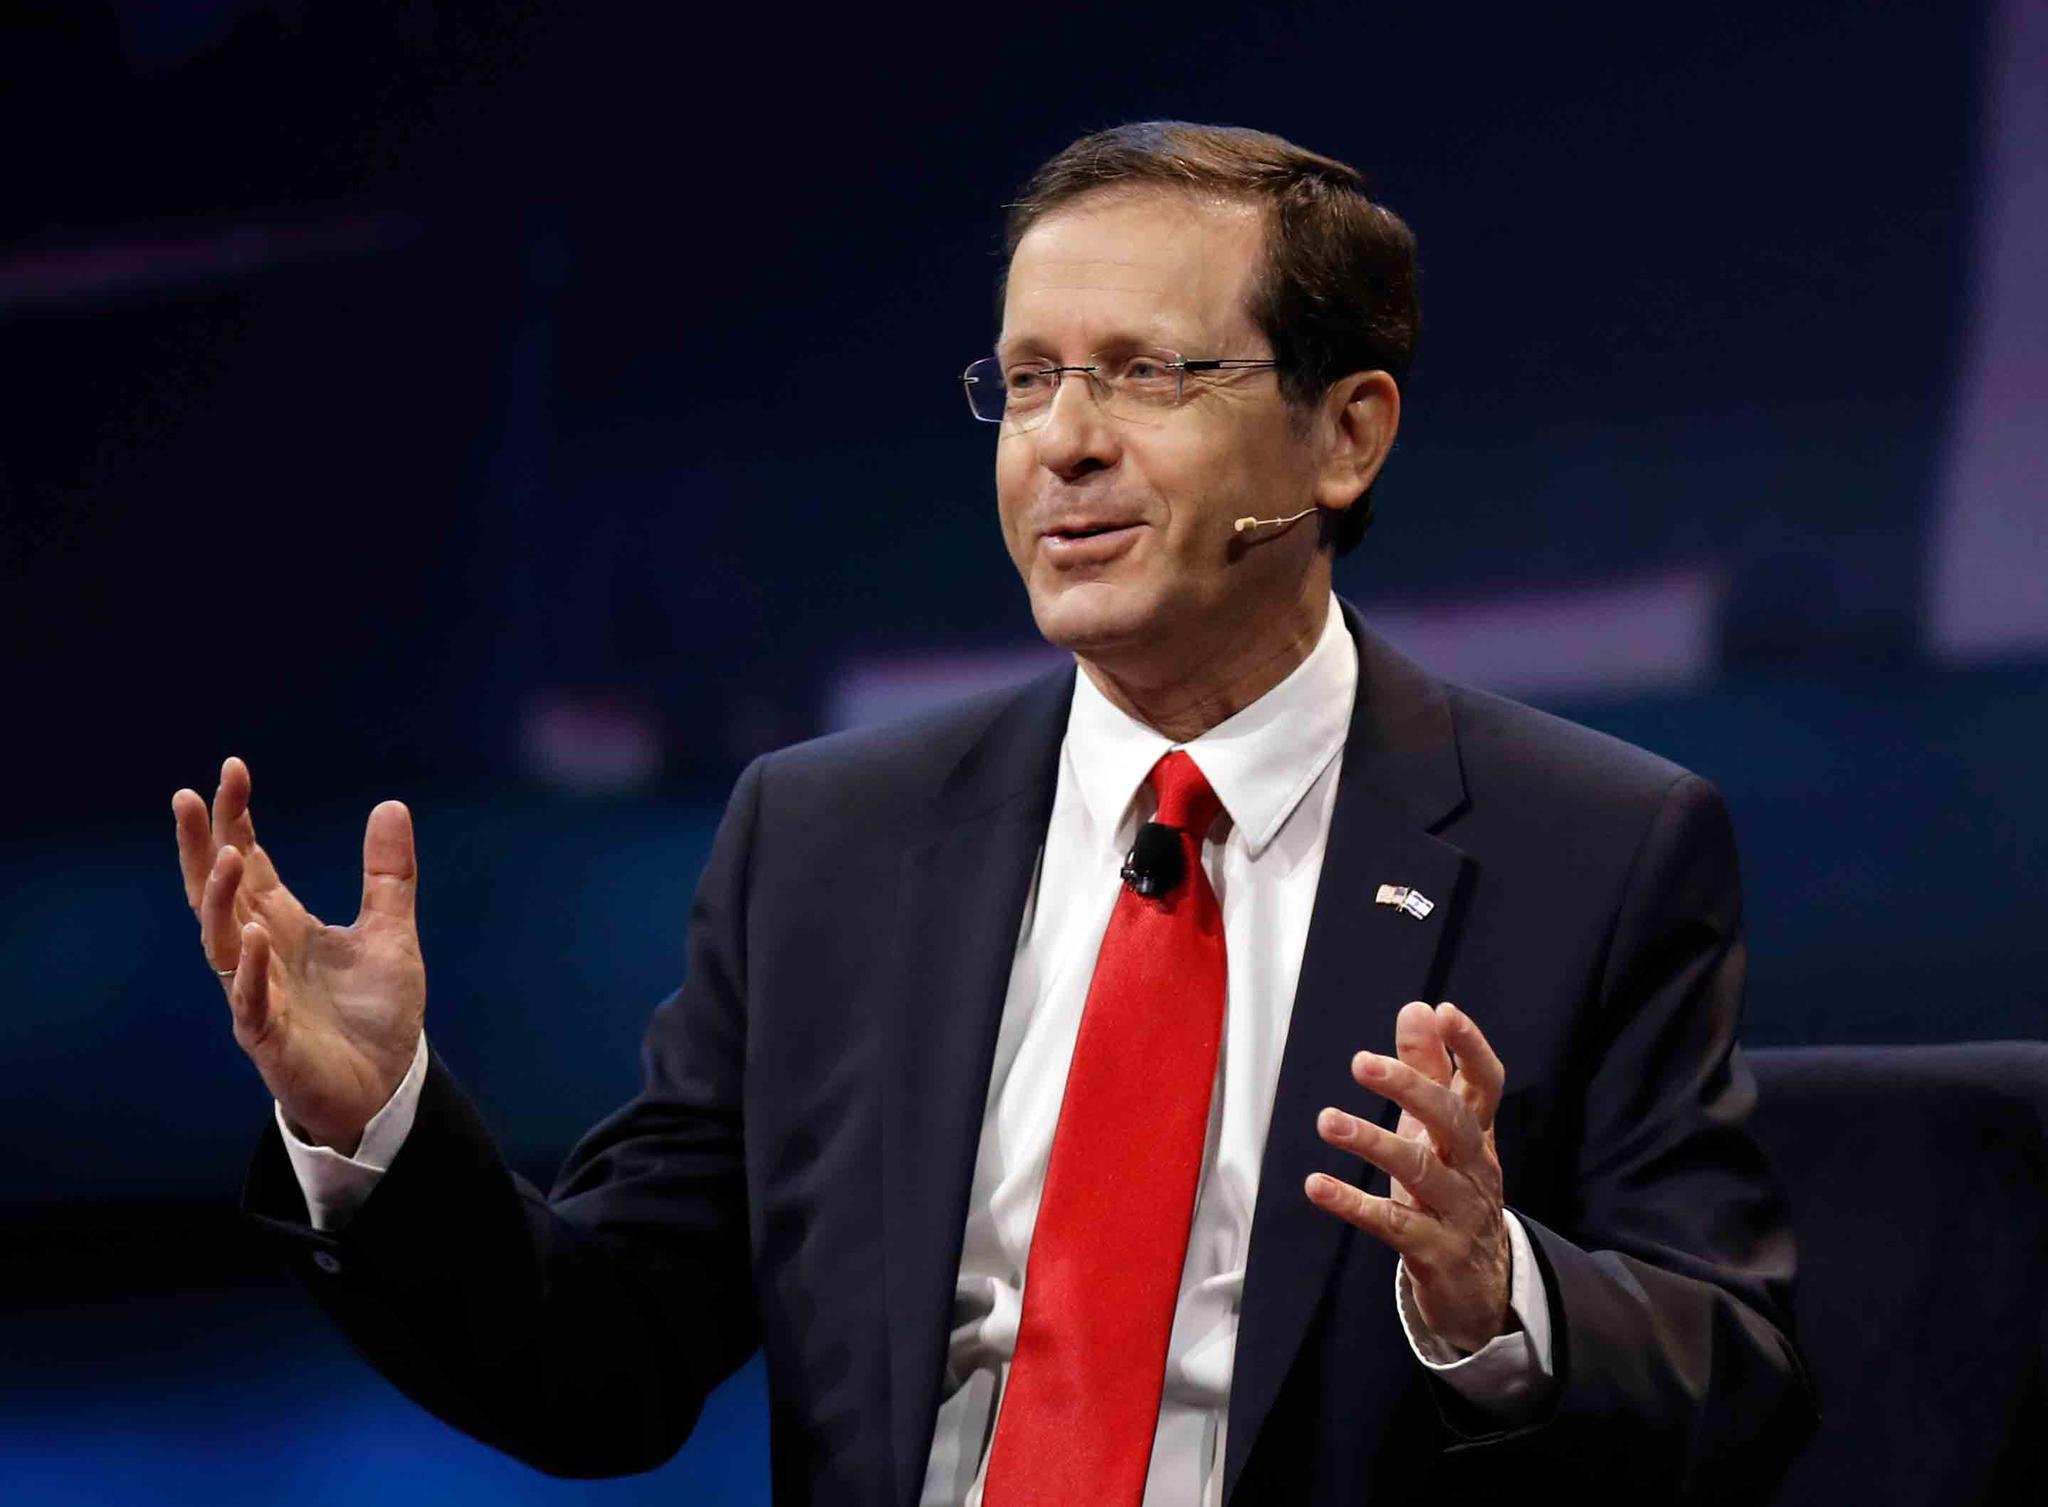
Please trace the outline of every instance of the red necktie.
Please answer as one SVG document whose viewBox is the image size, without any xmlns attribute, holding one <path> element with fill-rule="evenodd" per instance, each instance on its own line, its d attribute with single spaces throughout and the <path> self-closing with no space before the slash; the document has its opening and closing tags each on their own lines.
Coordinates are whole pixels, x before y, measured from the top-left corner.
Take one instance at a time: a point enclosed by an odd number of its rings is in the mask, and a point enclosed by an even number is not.
<svg viewBox="0 0 2048 1507">
<path fill-rule="evenodd" d="M 1117 901 L 1099 952 L 1065 1087 L 1028 1259 L 1019 1334 L 984 1486 L 984 1507 L 1138 1507 L 1143 1498 L 1203 1151 L 1224 1016 L 1227 969 L 1219 904 L 1201 864 L 1202 843 L 1221 806 L 1191 757 L 1174 751 L 1161 758 L 1148 779 L 1158 796 L 1157 824 L 1178 830 L 1182 874 L 1170 887 L 1146 896 L 1127 883 Z"/>
</svg>

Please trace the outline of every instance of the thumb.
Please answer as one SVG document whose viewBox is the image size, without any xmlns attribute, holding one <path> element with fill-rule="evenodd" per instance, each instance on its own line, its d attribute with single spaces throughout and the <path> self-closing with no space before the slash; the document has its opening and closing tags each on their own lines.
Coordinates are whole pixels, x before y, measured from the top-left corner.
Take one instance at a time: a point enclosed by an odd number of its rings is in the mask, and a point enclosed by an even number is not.
<svg viewBox="0 0 2048 1507">
<path fill-rule="evenodd" d="M 396 800 L 380 803 L 369 815 L 364 842 L 362 903 L 359 921 L 375 915 L 413 925 L 417 876 L 412 824 L 409 809 Z"/>
</svg>

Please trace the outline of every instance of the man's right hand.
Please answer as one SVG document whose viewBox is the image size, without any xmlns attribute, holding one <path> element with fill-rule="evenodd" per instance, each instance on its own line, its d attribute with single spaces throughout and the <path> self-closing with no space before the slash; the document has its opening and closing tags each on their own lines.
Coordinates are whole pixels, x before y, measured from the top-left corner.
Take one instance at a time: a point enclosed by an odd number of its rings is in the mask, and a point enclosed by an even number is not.
<svg viewBox="0 0 2048 1507">
<path fill-rule="evenodd" d="M 423 1026 L 425 978 L 415 918 L 416 867 L 410 814 L 401 802 L 385 801 L 370 813 L 364 841 L 362 905 L 353 926 L 324 925 L 287 890 L 256 840 L 249 812 L 250 774 L 239 757 L 226 759 L 211 810 L 194 790 L 180 789 L 172 801 L 186 899 L 200 922 L 202 949 L 228 995 L 235 1039 L 254 1063 L 293 1128 L 314 1143 L 353 1155 L 367 1122 L 388 1101 L 412 1063 Z"/>
</svg>

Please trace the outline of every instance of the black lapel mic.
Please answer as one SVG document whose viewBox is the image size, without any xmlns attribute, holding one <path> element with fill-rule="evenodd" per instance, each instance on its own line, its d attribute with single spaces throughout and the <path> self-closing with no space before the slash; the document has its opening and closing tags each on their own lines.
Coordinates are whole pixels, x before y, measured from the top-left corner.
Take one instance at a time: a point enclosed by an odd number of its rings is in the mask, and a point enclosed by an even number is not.
<svg viewBox="0 0 2048 1507">
<path fill-rule="evenodd" d="M 1185 866 L 1180 829 L 1155 822 L 1147 822 L 1140 829 L 1119 877 L 1142 897 L 1171 892 L 1184 878 Z"/>
<path fill-rule="evenodd" d="M 1284 518 L 1264 519 L 1248 516 L 1237 518 L 1234 523 L 1234 533 L 1241 535 L 1255 528 L 1285 526 L 1318 511 L 1317 507 L 1313 506 Z"/>
</svg>

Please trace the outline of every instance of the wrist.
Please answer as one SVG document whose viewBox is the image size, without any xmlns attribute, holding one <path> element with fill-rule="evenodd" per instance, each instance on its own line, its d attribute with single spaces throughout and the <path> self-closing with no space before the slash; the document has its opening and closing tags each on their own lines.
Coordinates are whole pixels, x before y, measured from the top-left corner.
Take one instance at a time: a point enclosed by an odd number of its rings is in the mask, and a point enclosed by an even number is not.
<svg viewBox="0 0 2048 1507">
<path fill-rule="evenodd" d="M 362 1152 L 366 1139 L 389 1114 L 408 1084 L 424 1073 L 426 1052 L 423 1030 L 416 1029 L 401 1056 L 387 1062 L 360 1056 L 354 1064 L 345 1064 L 337 1071 L 352 1090 L 359 1088 L 361 1078 L 374 1072 L 380 1081 L 365 1098 L 358 1098 L 355 1092 L 320 1097 L 321 1103 L 295 1103 L 272 1087 L 284 1128 L 301 1143 L 353 1159 Z"/>
<path fill-rule="evenodd" d="M 288 1134 L 305 1145 L 331 1150 L 345 1157 L 353 1158 L 361 1144 L 364 1126 L 359 1124 L 352 1130 L 311 1125 L 279 1104 L 284 1127 Z"/>
</svg>

